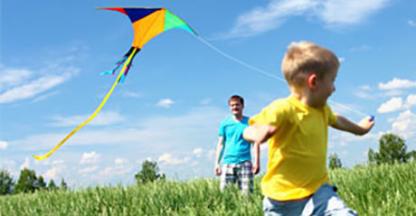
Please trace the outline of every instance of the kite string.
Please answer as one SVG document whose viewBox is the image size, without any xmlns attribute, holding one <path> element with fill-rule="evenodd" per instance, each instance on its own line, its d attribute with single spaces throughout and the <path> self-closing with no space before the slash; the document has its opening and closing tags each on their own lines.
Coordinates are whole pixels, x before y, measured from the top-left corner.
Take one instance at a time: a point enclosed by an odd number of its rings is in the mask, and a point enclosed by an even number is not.
<svg viewBox="0 0 416 216">
<path fill-rule="evenodd" d="M 113 92 L 119 81 L 124 72 L 131 61 L 133 57 L 137 50 L 137 48 L 135 48 L 128 58 L 126 62 L 124 64 L 121 70 L 111 88 L 107 93 L 104 98 L 96 109 L 85 121 L 81 123 L 75 128 L 63 139 L 51 150 L 45 154 L 40 156 L 36 155 L 32 156 L 37 160 L 41 160 L 45 159 L 49 157 L 57 150 L 71 137 L 78 131 L 87 124 L 94 119 L 101 110 Z"/>
<path fill-rule="evenodd" d="M 252 65 L 246 62 L 236 58 L 224 52 L 202 37 L 198 35 L 194 35 L 195 39 L 196 38 L 205 45 L 224 57 L 241 65 L 249 69 L 257 72 L 263 75 L 280 81 L 286 84 L 286 80 L 269 72 L 266 71 Z M 338 102 L 336 102 L 333 100 L 329 100 L 329 102 L 344 109 L 346 109 L 358 115 L 363 117 L 367 117 L 368 115 L 358 110 Z"/>
</svg>

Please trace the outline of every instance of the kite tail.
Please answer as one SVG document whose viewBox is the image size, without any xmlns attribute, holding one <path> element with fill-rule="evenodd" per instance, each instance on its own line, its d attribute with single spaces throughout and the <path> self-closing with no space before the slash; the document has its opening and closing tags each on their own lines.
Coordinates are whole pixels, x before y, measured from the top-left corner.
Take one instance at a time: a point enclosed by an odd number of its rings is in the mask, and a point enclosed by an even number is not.
<svg viewBox="0 0 416 216">
<path fill-rule="evenodd" d="M 105 71 L 100 73 L 100 75 L 114 75 L 115 73 L 123 63 L 127 60 L 128 56 L 122 56 L 124 57 L 117 62 L 116 63 L 116 67 L 111 70 Z"/>
<path fill-rule="evenodd" d="M 127 65 L 127 66 L 119 80 L 120 83 L 124 83 L 126 77 L 129 71 L 132 66 L 132 62 L 129 62 Z M 133 51 L 133 49 L 139 49 L 137 48 L 131 47 L 128 52 L 123 56 L 126 58 L 127 58 L 127 56 L 131 55 Z M 133 54 L 133 58 L 134 58 L 136 54 L 137 54 L 139 50 L 140 52 L 140 48 L 138 51 Z"/>
<path fill-rule="evenodd" d="M 101 110 L 113 92 L 119 81 L 121 77 L 124 73 L 128 66 L 131 62 L 133 58 L 137 53 L 140 49 L 132 47 L 131 52 L 129 50 L 129 55 L 123 66 L 122 70 L 121 70 L 112 86 L 105 96 L 104 98 L 96 109 L 85 121 L 80 124 L 75 128 L 50 151 L 43 155 L 33 155 L 33 157 L 37 160 L 43 160 L 49 157 L 56 151 L 71 137 L 78 131 L 87 124 L 94 119 Z"/>
<path fill-rule="evenodd" d="M 131 61 L 129 65 L 127 65 L 126 69 L 121 77 L 119 81 L 120 83 L 124 83 L 126 77 L 132 65 Z"/>
</svg>

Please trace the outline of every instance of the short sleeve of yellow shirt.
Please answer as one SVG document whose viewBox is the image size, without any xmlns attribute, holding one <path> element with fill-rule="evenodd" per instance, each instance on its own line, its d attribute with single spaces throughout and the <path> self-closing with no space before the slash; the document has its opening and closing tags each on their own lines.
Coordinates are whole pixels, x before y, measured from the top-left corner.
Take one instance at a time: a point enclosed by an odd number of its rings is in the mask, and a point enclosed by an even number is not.
<svg viewBox="0 0 416 216">
<path fill-rule="evenodd" d="M 293 97 L 276 100 L 266 107 L 259 113 L 250 119 L 249 124 L 268 125 L 277 126 L 277 131 L 268 141 L 268 152 L 267 171 L 261 182 L 262 193 L 267 197 L 281 201 L 301 199 L 309 196 L 315 192 L 322 184 L 328 181 L 328 176 L 326 168 L 326 160 L 328 133 L 328 125 L 333 125 L 336 121 L 336 116 L 327 105 L 319 109 L 307 106 Z"/>
<path fill-rule="evenodd" d="M 269 105 L 265 108 L 259 113 L 251 118 L 250 117 L 249 124 L 251 125 L 256 124 L 263 125 L 267 125 L 278 126 L 282 124 L 287 116 L 286 113 L 288 112 L 287 107 L 286 101 L 284 100 L 276 100 Z"/>
</svg>

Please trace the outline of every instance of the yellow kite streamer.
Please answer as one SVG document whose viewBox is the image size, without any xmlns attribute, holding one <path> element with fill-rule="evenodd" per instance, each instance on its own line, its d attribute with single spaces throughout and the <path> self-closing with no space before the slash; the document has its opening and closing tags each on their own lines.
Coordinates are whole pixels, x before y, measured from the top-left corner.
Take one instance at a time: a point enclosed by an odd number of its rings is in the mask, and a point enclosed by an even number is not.
<svg viewBox="0 0 416 216">
<path fill-rule="evenodd" d="M 90 117 L 80 124 L 75 128 L 50 151 L 43 155 L 34 155 L 33 157 L 37 160 L 43 160 L 47 158 L 53 154 L 56 151 L 71 137 L 79 130 L 85 126 L 87 124 L 94 119 L 101 110 L 113 92 L 113 91 L 119 82 L 120 79 L 124 73 L 131 61 L 137 50 L 138 49 L 133 49 L 132 53 L 131 53 L 117 77 L 111 88 L 107 93 L 104 98 L 94 112 L 89 116 Z"/>
</svg>

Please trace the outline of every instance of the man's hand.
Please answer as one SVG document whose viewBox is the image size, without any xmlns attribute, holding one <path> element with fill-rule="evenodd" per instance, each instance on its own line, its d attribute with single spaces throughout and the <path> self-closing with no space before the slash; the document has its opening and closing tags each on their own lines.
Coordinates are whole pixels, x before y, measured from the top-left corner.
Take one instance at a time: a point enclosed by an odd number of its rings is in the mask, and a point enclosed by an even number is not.
<svg viewBox="0 0 416 216">
<path fill-rule="evenodd" d="M 254 163 L 252 167 L 252 173 L 255 175 L 259 173 L 260 169 L 260 165 L 258 163 Z"/>
<path fill-rule="evenodd" d="M 218 163 L 215 167 L 215 172 L 214 170 L 215 174 L 215 175 L 220 176 L 222 172 L 221 167 Z"/>
</svg>

